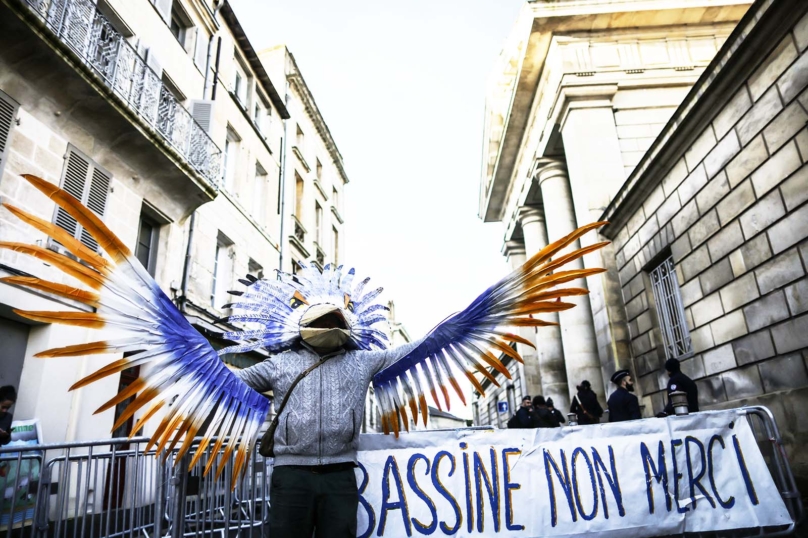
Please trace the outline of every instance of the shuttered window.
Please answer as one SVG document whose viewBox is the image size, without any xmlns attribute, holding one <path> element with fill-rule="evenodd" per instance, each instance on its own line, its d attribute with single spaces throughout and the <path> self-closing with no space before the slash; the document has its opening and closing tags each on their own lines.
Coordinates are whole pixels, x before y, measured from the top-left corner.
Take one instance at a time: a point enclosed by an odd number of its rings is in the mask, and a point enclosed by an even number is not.
<svg viewBox="0 0 808 538">
<path fill-rule="evenodd" d="M 19 106 L 17 102 L 12 99 L 4 92 L 0 91 L 0 177 L 1 175 L 7 158 L 8 150 L 8 146 L 11 130 L 13 127 Z"/>
<path fill-rule="evenodd" d="M 81 202 L 100 217 L 104 216 L 111 178 L 111 174 L 73 147 L 69 145 L 62 181 L 62 188 Z M 82 228 L 68 213 L 61 208 L 57 208 L 54 223 L 59 226 L 81 241 L 86 246 L 94 250 L 98 250 L 98 244 L 87 231 Z"/>
</svg>

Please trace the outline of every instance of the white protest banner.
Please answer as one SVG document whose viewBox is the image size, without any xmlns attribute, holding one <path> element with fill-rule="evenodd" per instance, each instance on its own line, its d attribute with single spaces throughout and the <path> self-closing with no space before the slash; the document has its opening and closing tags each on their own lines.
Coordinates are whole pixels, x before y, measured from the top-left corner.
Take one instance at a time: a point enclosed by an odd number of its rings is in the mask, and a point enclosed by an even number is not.
<svg viewBox="0 0 808 538">
<path fill-rule="evenodd" d="M 594 532 L 599 536 L 640 537 L 789 524 L 792 520 L 770 475 L 745 416 L 738 409 L 620 423 L 548 429 L 506 430 L 469 430 L 405 433 L 400 436 L 361 435 L 357 477 L 359 486 L 358 535 L 395 537 L 429 535 L 476 536 L 576 536 Z"/>
</svg>

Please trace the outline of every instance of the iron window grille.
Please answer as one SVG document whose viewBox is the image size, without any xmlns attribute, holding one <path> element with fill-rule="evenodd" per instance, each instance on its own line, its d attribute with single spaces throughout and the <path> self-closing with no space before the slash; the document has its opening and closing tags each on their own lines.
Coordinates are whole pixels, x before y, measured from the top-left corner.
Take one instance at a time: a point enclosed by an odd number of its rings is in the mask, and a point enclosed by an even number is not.
<svg viewBox="0 0 808 538">
<path fill-rule="evenodd" d="M 668 257 L 654 269 L 650 273 L 657 314 L 665 348 L 666 358 L 677 358 L 692 352 L 691 338 L 687 326 L 678 282 L 672 257 Z"/>
</svg>

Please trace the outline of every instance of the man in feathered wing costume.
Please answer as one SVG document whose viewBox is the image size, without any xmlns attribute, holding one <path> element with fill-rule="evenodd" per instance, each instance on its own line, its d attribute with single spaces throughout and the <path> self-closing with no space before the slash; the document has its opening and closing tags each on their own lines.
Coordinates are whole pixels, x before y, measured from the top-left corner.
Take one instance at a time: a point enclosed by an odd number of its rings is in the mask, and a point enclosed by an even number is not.
<svg viewBox="0 0 808 538">
<path fill-rule="evenodd" d="M 37 356 L 65 357 L 114 352 L 138 352 L 111 363 L 74 384 L 72 390 L 135 365 L 150 365 L 145 374 L 99 409 L 104 411 L 135 395 L 114 428 L 141 410 L 134 432 L 162 409 L 164 415 L 149 443 L 160 453 L 178 448 L 177 459 L 194 447 L 193 466 L 212 442 L 212 453 L 223 451 L 222 462 L 234 455 L 233 485 L 238 481 L 268 410 L 268 400 L 258 392 L 273 390 L 277 402 L 289 399 L 279 415 L 273 437 L 275 459 L 270 495 L 272 502 L 269 532 L 273 538 L 355 536 L 358 497 L 354 466 L 366 391 L 372 379 L 381 410 L 384 431 L 396 433 L 409 426 L 408 407 L 414 421 L 427 419 L 426 391 L 441 408 L 440 395 L 449 406 L 448 385 L 466 402 L 454 375 L 459 371 L 482 393 L 475 371 L 497 384 L 490 367 L 511 378 L 498 356 L 503 353 L 521 362 L 511 343 L 533 344 L 503 328 L 550 325 L 532 315 L 564 310 L 575 306 L 560 299 L 587 293 L 583 288 L 556 288 L 561 284 L 598 273 L 603 269 L 563 270 L 564 265 L 607 244 L 602 242 L 581 249 L 569 250 L 579 237 L 605 223 L 587 225 L 547 246 L 521 267 L 479 295 L 468 308 L 447 318 L 424 337 L 406 345 L 388 350 L 384 333 L 371 326 L 387 320 L 374 300 L 382 290 L 364 291 L 367 279 L 353 287 L 354 269 L 305 267 L 299 275 L 279 274 L 278 280 L 251 280 L 229 319 L 250 328 L 223 335 L 239 343 L 218 353 L 237 353 L 265 347 L 272 357 L 236 374 L 227 369 L 209 343 L 187 321 L 123 243 L 95 215 L 72 196 L 45 180 L 26 174 L 25 179 L 71 214 L 109 256 L 104 258 L 55 225 L 6 204 L 7 210 L 62 244 L 77 260 L 34 245 L 0 241 L 0 246 L 40 258 L 80 281 L 81 288 L 31 277 L 5 277 L 3 281 L 68 297 L 94 307 L 94 312 L 18 311 L 29 319 L 101 329 L 111 325 L 120 337 L 44 351 Z M 198 443 L 193 439 L 208 418 L 211 426 Z M 217 461 L 212 457 L 205 472 Z"/>
</svg>

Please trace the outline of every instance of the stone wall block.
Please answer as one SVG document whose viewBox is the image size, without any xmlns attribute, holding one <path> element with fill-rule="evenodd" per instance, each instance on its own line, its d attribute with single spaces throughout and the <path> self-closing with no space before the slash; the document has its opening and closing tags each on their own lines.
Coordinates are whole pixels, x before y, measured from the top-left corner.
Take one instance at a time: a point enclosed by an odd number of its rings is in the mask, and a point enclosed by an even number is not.
<svg viewBox="0 0 808 538">
<path fill-rule="evenodd" d="M 791 315 L 797 315 L 802 313 L 808 311 L 808 279 L 803 279 L 785 288 L 785 293 Z"/>
<path fill-rule="evenodd" d="M 766 294 L 775 289 L 782 287 L 791 282 L 798 279 L 804 275 L 803 267 L 797 249 L 792 249 L 771 260 L 755 270 L 755 273 L 759 289 L 762 294 Z"/>
<path fill-rule="evenodd" d="M 725 174 L 722 170 L 716 175 L 710 181 L 696 196 L 696 200 L 700 213 L 704 214 L 710 209 L 730 191 L 730 187 Z"/>
<path fill-rule="evenodd" d="M 738 122 L 735 128 L 742 146 L 746 146 L 783 108 L 776 87 L 771 87 Z"/>
<path fill-rule="evenodd" d="M 781 112 L 762 132 L 768 148 L 773 153 L 805 126 L 808 120 L 808 116 L 800 104 L 796 102 L 794 102 Z"/>
<path fill-rule="evenodd" d="M 734 353 L 730 344 L 726 344 L 703 354 L 704 365 L 706 374 L 710 375 L 728 370 L 737 366 Z"/>
<path fill-rule="evenodd" d="M 690 333 L 691 339 L 691 343 L 694 353 L 700 353 L 706 350 L 713 348 L 715 345 L 710 325 L 705 325 L 697 329 Z"/>
<path fill-rule="evenodd" d="M 784 354 L 804 348 L 808 346 L 808 313 L 801 316 L 792 318 L 782 323 L 771 328 L 771 332 L 777 354 Z"/>
<path fill-rule="evenodd" d="M 700 405 L 704 404 L 708 405 L 726 401 L 727 397 L 724 388 L 723 380 L 721 376 L 714 376 L 696 381 L 700 400 Z"/>
<path fill-rule="evenodd" d="M 720 225 L 716 211 L 710 211 L 688 230 L 687 236 L 689 237 L 691 245 L 698 246 L 714 234 L 719 231 Z"/>
<path fill-rule="evenodd" d="M 32 139 L 27 136 L 19 129 L 13 129 L 12 127 L 10 134 L 8 144 L 9 150 L 15 152 L 25 159 L 33 160 L 34 154 L 37 145 Z"/>
<path fill-rule="evenodd" d="M 745 398 L 750 398 L 764 393 L 763 384 L 758 369 L 756 365 L 751 365 L 726 372 L 722 374 L 725 389 L 728 400 L 735 400 Z"/>
<path fill-rule="evenodd" d="M 719 293 L 714 293 L 713 295 L 709 296 L 694 304 L 691 308 L 694 319 L 694 327 L 699 327 L 716 319 L 724 315 L 724 311 L 721 302 Z"/>
<path fill-rule="evenodd" d="M 665 195 L 661 185 L 658 185 L 648 196 L 643 204 L 643 211 L 645 215 L 653 215 L 654 213 L 665 200 Z"/>
<path fill-rule="evenodd" d="M 681 206 L 677 193 L 676 192 L 665 200 L 656 213 L 657 219 L 660 226 L 664 226 L 679 210 Z"/>
<path fill-rule="evenodd" d="M 677 262 L 682 259 L 689 254 L 692 250 L 689 238 L 687 235 L 683 235 L 680 237 L 671 244 L 671 253 L 675 262 Z"/>
<path fill-rule="evenodd" d="M 756 200 L 751 180 L 746 180 L 735 188 L 723 199 L 717 204 L 716 209 L 721 226 L 725 225 L 736 217 L 752 204 Z"/>
<path fill-rule="evenodd" d="M 626 311 L 627 319 L 631 320 L 639 316 L 643 312 L 648 309 L 647 308 L 648 303 L 645 294 L 640 294 L 630 302 L 626 304 Z"/>
<path fill-rule="evenodd" d="M 777 254 L 808 237 L 808 205 L 804 205 L 791 213 L 779 222 L 773 225 L 767 232 L 773 253 Z"/>
<path fill-rule="evenodd" d="M 735 131 L 730 131 L 716 146 L 707 156 L 704 160 L 704 165 L 708 178 L 712 178 L 733 158 L 738 154 L 741 148 Z"/>
<path fill-rule="evenodd" d="M 768 153 L 762 134 L 750 142 L 725 168 L 730 185 L 734 188 L 767 159 Z"/>
<path fill-rule="evenodd" d="M 756 331 L 783 320 L 789 317 L 789 312 L 783 291 L 776 291 L 743 308 L 743 312 L 749 331 Z"/>
<path fill-rule="evenodd" d="M 711 262 L 707 245 L 703 245 L 703 246 L 694 251 L 677 266 L 677 268 L 681 268 L 683 278 L 679 279 L 680 283 L 689 281 L 709 266 Z"/>
<path fill-rule="evenodd" d="M 780 187 L 787 210 L 791 211 L 803 203 L 808 199 L 808 165 L 805 165 L 780 185 Z"/>
<path fill-rule="evenodd" d="M 639 207 L 627 222 L 627 228 L 629 236 L 633 236 L 639 229 L 646 220 L 645 214 L 643 208 L 644 207 Z"/>
<path fill-rule="evenodd" d="M 698 355 L 690 359 L 680 361 L 680 367 L 682 372 L 689 377 L 694 380 L 702 378 L 706 375 L 702 357 Z"/>
<path fill-rule="evenodd" d="M 737 310 L 716 320 L 710 324 L 713 337 L 716 345 L 724 344 L 749 333 L 742 310 Z"/>
<path fill-rule="evenodd" d="M 695 199 L 690 201 L 676 215 L 671 222 L 676 236 L 680 236 L 692 225 L 699 219 L 699 213 Z"/>
<path fill-rule="evenodd" d="M 652 217 L 639 229 L 638 233 L 640 244 L 646 244 L 659 231 L 659 227 L 656 219 Z"/>
<path fill-rule="evenodd" d="M 799 132 L 795 138 L 796 143 L 799 151 L 802 158 L 803 163 L 808 162 L 808 129 L 804 129 Z M 808 92 L 802 95 L 806 96 L 803 103 L 802 101 L 803 107 L 808 108 Z"/>
<path fill-rule="evenodd" d="M 718 233 L 713 236 L 707 243 L 711 259 L 714 261 L 718 260 L 726 255 L 743 243 L 744 239 L 740 226 L 737 220 L 725 227 Z"/>
<path fill-rule="evenodd" d="M 748 83 L 750 93 L 755 101 L 771 86 L 797 57 L 798 53 L 791 37 L 788 33 L 785 37 L 749 78 Z"/>
<path fill-rule="evenodd" d="M 771 249 L 766 234 L 761 234 L 746 242 L 738 251 L 744 267 L 744 271 L 750 270 L 756 267 L 762 263 L 770 259 L 771 255 Z"/>
<path fill-rule="evenodd" d="M 747 364 L 763 360 L 771 357 L 775 355 L 775 350 L 769 330 L 764 330 L 739 338 L 732 342 L 733 350 L 737 361 L 739 365 Z"/>
<path fill-rule="evenodd" d="M 729 102 L 723 108 L 718 114 L 713 122 L 714 132 L 718 138 L 723 138 L 741 117 L 748 111 L 752 104 L 747 88 L 744 86 L 739 89 Z"/>
<path fill-rule="evenodd" d="M 701 280 L 696 277 L 680 288 L 680 293 L 683 304 L 683 306 L 688 307 L 703 297 L 703 294 L 700 281 Z"/>
<path fill-rule="evenodd" d="M 679 200 L 683 205 L 692 199 L 698 191 L 702 189 L 707 182 L 707 176 L 703 166 L 698 166 L 691 172 L 678 188 Z"/>
<path fill-rule="evenodd" d="M 749 273 L 744 276 L 735 280 L 730 284 L 721 289 L 720 293 L 723 307 L 726 312 L 730 312 L 758 298 L 759 293 L 754 273 Z"/>
<path fill-rule="evenodd" d="M 685 160 L 689 170 L 693 170 L 716 145 L 716 138 L 711 125 L 708 125 L 700 135 L 696 139 L 685 153 Z"/>
<path fill-rule="evenodd" d="M 804 387 L 808 384 L 808 374 L 802 356 L 798 352 L 763 362 L 759 366 L 759 370 L 763 381 L 763 385 L 766 392 L 772 392 Z"/>
<path fill-rule="evenodd" d="M 728 258 L 724 258 L 719 262 L 713 265 L 699 276 L 699 280 L 704 294 L 709 295 L 734 279 L 730 263 Z"/>
<path fill-rule="evenodd" d="M 752 180 L 755 191 L 758 198 L 762 197 L 765 193 L 775 187 L 783 180 L 789 176 L 801 166 L 801 160 L 794 143 L 789 143 L 774 154 L 761 166 L 752 174 Z"/>
<path fill-rule="evenodd" d="M 662 182 L 662 186 L 665 197 L 670 197 L 675 191 L 688 174 L 687 166 L 683 157 L 681 158 L 666 175 Z"/>
<path fill-rule="evenodd" d="M 805 14 L 798 22 L 793 29 L 794 39 L 800 52 L 804 52 L 807 47 L 808 49 L 808 14 Z"/>
<path fill-rule="evenodd" d="M 785 208 L 782 202 L 779 190 L 774 190 L 761 199 L 741 216 L 740 220 L 743 231 L 745 237 L 749 238 L 753 237 L 770 226 L 774 222 L 780 219 L 785 213 Z"/>
<path fill-rule="evenodd" d="M 784 102 L 788 103 L 798 95 L 799 95 L 808 84 L 808 55 L 804 54 L 794 62 L 790 66 L 782 75 L 776 83 Z"/>
</svg>

